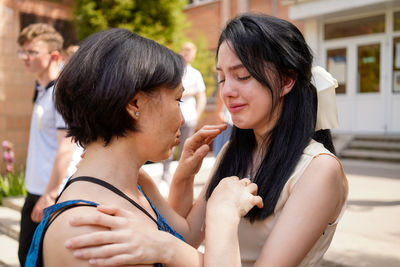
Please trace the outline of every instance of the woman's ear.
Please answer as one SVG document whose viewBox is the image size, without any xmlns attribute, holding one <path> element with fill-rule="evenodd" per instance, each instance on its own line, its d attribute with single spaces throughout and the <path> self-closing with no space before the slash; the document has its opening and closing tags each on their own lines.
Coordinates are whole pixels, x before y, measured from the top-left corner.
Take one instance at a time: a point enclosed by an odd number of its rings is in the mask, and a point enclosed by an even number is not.
<svg viewBox="0 0 400 267">
<path fill-rule="evenodd" d="M 284 80 L 282 82 L 282 88 L 281 90 L 280 97 L 282 97 L 289 93 L 292 89 L 295 84 L 296 80 L 297 79 L 287 76 L 285 76 Z"/>
<path fill-rule="evenodd" d="M 138 120 L 140 115 L 140 109 L 139 107 L 142 101 L 142 95 L 139 93 L 134 96 L 134 97 L 128 104 L 126 108 L 126 110 L 134 120 Z"/>
</svg>

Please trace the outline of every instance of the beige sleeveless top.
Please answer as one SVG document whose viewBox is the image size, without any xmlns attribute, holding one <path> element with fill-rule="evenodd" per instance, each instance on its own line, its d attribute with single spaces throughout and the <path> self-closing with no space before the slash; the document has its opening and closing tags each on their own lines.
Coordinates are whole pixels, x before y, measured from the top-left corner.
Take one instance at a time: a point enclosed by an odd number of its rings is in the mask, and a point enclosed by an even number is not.
<svg viewBox="0 0 400 267">
<path fill-rule="evenodd" d="M 283 208 L 291 193 L 296 183 L 313 158 L 321 154 L 328 154 L 334 156 L 320 143 L 315 142 L 308 145 L 305 149 L 294 171 L 288 180 L 283 189 L 279 198 L 273 214 L 262 221 L 257 221 L 252 224 L 246 219 L 241 219 L 238 232 L 239 234 L 239 239 L 240 251 L 242 262 L 242 266 L 253 266 L 259 255 L 274 225 L 281 213 Z M 347 194 L 346 194 L 340 214 L 334 223 L 327 225 L 325 231 L 303 260 L 299 266 L 320 266 L 324 254 L 328 248 L 332 240 L 337 224 L 345 209 L 345 199 L 347 198 Z M 343 185 L 345 189 L 344 193 L 347 192 L 347 181 L 342 168 L 343 176 Z"/>
</svg>

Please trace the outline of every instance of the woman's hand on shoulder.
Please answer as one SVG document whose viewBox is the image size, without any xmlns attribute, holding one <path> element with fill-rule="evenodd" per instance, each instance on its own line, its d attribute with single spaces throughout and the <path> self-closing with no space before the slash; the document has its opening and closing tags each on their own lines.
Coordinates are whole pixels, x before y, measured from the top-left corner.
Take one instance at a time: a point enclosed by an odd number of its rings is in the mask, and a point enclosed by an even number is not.
<svg viewBox="0 0 400 267">
<path fill-rule="evenodd" d="M 166 239 L 164 233 L 155 228 L 146 225 L 139 219 L 130 212 L 121 208 L 114 206 L 98 206 L 96 210 L 100 211 L 95 215 L 86 216 L 88 215 L 75 216 L 70 220 L 70 224 L 75 227 L 84 226 L 99 226 L 109 230 L 94 232 L 77 236 L 69 239 L 65 242 L 65 246 L 69 249 L 74 251 L 73 254 L 76 258 L 89 261 L 90 265 L 107 266 L 113 266 L 143 264 L 151 264 L 164 261 L 163 256 L 168 255 L 164 250 L 166 246 Z"/>
</svg>

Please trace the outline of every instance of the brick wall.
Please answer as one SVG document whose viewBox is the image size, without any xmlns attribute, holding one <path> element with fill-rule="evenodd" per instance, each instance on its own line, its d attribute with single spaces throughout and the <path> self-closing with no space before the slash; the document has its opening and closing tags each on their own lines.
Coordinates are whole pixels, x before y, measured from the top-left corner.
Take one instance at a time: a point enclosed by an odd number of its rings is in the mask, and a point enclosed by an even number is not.
<svg viewBox="0 0 400 267">
<path fill-rule="evenodd" d="M 0 141 L 4 140 L 8 140 L 14 143 L 14 147 L 16 156 L 16 166 L 24 165 L 28 140 L 30 119 L 32 104 L 33 87 L 34 79 L 32 75 L 26 74 L 22 62 L 18 61 L 17 54 L 18 46 L 16 42 L 20 29 L 19 22 L 19 15 L 17 11 L 0 2 L 0 17 L 2 18 L 0 22 Z M 0 170 L 4 170 L 4 165 L 2 162 Z"/>
<path fill-rule="evenodd" d="M 220 15 L 221 11 L 220 2 L 215 2 L 191 8 L 185 10 L 186 18 L 190 22 L 191 26 L 187 32 L 187 35 L 191 38 L 195 40 L 196 39 L 196 35 L 200 33 L 205 36 L 208 43 L 208 48 L 211 50 L 215 50 L 218 42 L 218 38 L 222 28 L 220 25 Z"/>
</svg>

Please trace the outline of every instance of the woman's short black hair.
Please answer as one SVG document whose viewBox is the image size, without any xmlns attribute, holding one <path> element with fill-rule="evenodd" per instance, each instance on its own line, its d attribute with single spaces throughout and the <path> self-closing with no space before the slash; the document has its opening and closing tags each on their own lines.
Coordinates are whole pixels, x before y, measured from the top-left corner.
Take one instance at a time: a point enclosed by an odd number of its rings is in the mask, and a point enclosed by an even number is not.
<svg viewBox="0 0 400 267">
<path fill-rule="evenodd" d="M 111 29 L 90 35 L 82 44 L 80 48 L 72 57 L 69 63 L 65 66 L 56 83 L 56 90 L 55 95 L 56 107 L 68 125 L 68 135 L 74 138 L 76 142 L 83 146 L 99 139 L 103 139 L 106 145 L 110 142 L 113 137 L 123 137 L 129 131 L 137 130 L 135 123 L 126 110 L 127 105 L 138 92 L 151 93 L 162 87 L 175 88 L 180 85 L 184 70 L 184 62 L 182 57 L 165 47 L 155 42 L 123 29 Z"/>
<path fill-rule="evenodd" d="M 259 166 L 252 166 L 253 153 L 257 147 L 257 143 L 252 129 L 240 129 L 234 126 L 229 144 L 209 185 L 207 192 L 207 199 L 210 195 L 223 177 L 232 176 L 247 177 L 249 173 L 254 167 L 256 174 L 252 179 L 258 186 L 258 193 L 263 199 L 264 205 L 262 209 L 254 208 L 245 216 L 252 221 L 264 219 L 273 213 L 277 202 L 283 188 L 296 166 L 305 148 L 313 137 L 318 141 L 322 140 L 315 133 L 315 129 L 317 109 L 317 94 L 316 89 L 311 83 L 311 70 L 313 59 L 312 53 L 300 31 L 290 22 L 274 17 L 262 14 L 244 14 L 231 20 L 221 34 L 218 45 L 217 54 L 222 43 L 226 42 L 233 50 L 244 66 L 255 79 L 271 92 L 273 103 L 272 112 L 277 106 L 282 81 L 287 77 L 292 78 L 295 82 L 291 91 L 285 95 L 281 114 L 274 128 L 263 137 L 262 151 L 264 156 Z M 329 131 L 322 133 L 326 138 L 323 142 L 328 149 L 333 148 Z"/>
</svg>

